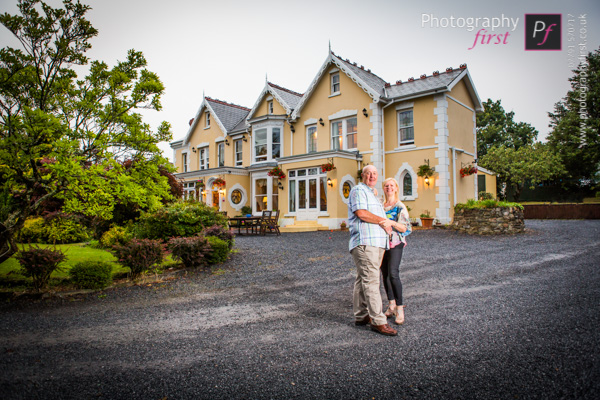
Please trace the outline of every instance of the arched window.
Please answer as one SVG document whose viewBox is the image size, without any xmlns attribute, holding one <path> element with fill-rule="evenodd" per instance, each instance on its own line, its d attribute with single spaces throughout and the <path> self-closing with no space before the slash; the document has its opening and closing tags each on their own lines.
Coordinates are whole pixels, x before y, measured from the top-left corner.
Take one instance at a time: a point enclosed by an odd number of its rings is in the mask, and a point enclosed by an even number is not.
<svg viewBox="0 0 600 400">
<path fill-rule="evenodd" d="M 402 189 L 401 187 L 402 195 L 403 196 L 413 196 L 412 178 L 410 174 L 409 174 L 407 170 L 403 175 L 401 183 Z"/>
</svg>

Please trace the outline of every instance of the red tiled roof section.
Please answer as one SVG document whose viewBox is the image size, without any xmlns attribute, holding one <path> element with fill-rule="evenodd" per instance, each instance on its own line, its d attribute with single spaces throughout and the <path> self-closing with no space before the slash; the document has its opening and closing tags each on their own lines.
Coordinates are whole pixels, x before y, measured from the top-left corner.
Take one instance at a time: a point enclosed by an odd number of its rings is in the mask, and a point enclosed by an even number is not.
<svg viewBox="0 0 600 400">
<path fill-rule="evenodd" d="M 246 107 L 230 103 L 216 99 L 211 98 L 207 96 L 204 97 L 209 101 L 213 102 L 227 106 L 234 107 L 247 111 L 250 111 L 250 109 Z"/>
<path fill-rule="evenodd" d="M 295 95 L 301 97 L 304 95 L 297 92 L 291 90 L 280 86 L 270 82 L 268 82 L 269 85 L 280 90 L 287 92 L 293 95 Z"/>
</svg>

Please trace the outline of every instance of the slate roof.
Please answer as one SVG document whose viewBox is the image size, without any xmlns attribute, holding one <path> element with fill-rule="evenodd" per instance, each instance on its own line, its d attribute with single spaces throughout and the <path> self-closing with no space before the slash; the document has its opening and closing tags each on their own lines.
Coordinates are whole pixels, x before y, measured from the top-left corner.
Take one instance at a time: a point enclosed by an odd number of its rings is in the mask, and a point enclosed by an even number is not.
<svg viewBox="0 0 600 400">
<path fill-rule="evenodd" d="M 447 90 L 454 84 L 456 80 L 462 77 L 462 75 L 466 70 L 466 65 L 464 68 L 452 69 L 448 69 L 447 71 L 429 76 L 421 76 L 421 78 L 402 82 L 403 81 L 397 81 L 395 85 L 390 85 L 386 90 L 386 97 L 396 99 L 394 98 L 410 96 L 417 94 L 439 90 Z"/>
<path fill-rule="evenodd" d="M 332 52 L 332 55 L 340 61 L 367 85 L 376 93 L 377 93 L 384 98 L 384 90 L 386 81 L 381 78 L 375 74 L 369 69 L 365 69 L 362 65 L 359 66 L 355 61 L 354 63 L 347 59 L 343 59 L 338 55 Z"/>
<path fill-rule="evenodd" d="M 294 110 L 302 98 L 303 94 L 298 93 L 277 85 L 270 82 L 266 82 L 272 90 L 277 93 L 278 96 L 286 103 L 284 107 L 287 105 L 290 110 Z"/>
<path fill-rule="evenodd" d="M 240 122 L 244 121 L 251 109 L 245 107 L 225 102 L 217 99 L 213 99 L 209 97 L 205 97 L 205 99 L 216 116 L 226 130 L 225 134 L 229 133 L 237 127 Z"/>
</svg>

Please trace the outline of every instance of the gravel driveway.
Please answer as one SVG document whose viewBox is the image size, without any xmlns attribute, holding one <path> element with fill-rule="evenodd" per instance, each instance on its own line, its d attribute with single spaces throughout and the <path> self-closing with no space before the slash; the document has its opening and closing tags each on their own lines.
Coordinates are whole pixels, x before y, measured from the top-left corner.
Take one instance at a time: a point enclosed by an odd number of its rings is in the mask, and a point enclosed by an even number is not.
<svg viewBox="0 0 600 400">
<path fill-rule="evenodd" d="M 406 320 L 397 337 L 385 337 L 353 324 L 351 305 L 354 266 L 347 250 L 348 232 L 315 232 L 236 238 L 237 253 L 211 273 L 197 271 L 160 284 L 110 290 L 76 299 L 0 304 L 0 398 L 8 399 L 436 399 L 598 399 L 600 389 L 600 221 L 526 221 L 527 232 L 518 236 L 476 237 L 443 230 L 415 231 L 408 239 L 401 270 L 405 290 Z"/>
</svg>

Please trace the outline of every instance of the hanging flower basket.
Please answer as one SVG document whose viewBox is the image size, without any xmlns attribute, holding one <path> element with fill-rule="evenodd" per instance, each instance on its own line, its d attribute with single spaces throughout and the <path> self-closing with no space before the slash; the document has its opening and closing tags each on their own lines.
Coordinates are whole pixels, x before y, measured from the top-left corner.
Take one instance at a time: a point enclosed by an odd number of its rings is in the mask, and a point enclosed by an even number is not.
<svg viewBox="0 0 600 400">
<path fill-rule="evenodd" d="M 333 170 L 336 169 L 335 165 L 332 163 L 328 163 L 330 162 L 323 164 L 322 163 L 321 168 L 322 172 L 328 172 Z"/>
<path fill-rule="evenodd" d="M 201 179 L 199 179 L 196 184 L 197 187 L 204 188 L 205 186 L 205 184 L 203 180 Z"/>
<path fill-rule="evenodd" d="M 226 185 L 226 181 L 225 180 L 221 178 L 218 178 L 214 180 L 213 185 L 223 187 Z"/>
<path fill-rule="evenodd" d="M 477 168 L 472 165 L 468 165 L 468 166 L 461 168 L 460 171 L 461 178 L 472 175 L 477 173 Z"/>
<path fill-rule="evenodd" d="M 285 179 L 286 177 L 286 176 L 280 167 L 274 167 L 268 172 L 268 176 L 276 177 L 278 179 Z"/>
</svg>

